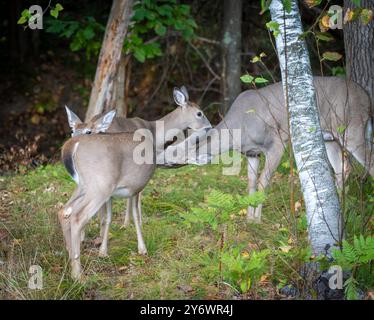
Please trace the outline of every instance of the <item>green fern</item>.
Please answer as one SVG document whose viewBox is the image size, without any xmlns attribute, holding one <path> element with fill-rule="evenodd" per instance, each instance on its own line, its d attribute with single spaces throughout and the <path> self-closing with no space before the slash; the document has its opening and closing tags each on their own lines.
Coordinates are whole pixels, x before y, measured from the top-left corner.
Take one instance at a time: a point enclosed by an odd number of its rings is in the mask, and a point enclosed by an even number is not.
<svg viewBox="0 0 374 320">
<path fill-rule="evenodd" d="M 189 213 L 181 213 L 181 215 L 187 225 L 190 227 L 194 224 L 202 227 L 207 224 L 213 231 L 216 231 L 219 226 L 226 223 L 231 219 L 240 213 L 241 210 L 246 208 L 249 206 L 257 206 L 265 200 L 265 195 L 261 192 L 257 192 L 253 194 L 244 196 L 240 195 L 235 196 L 216 190 L 212 190 L 207 196 L 205 202 L 201 204 L 201 207 L 197 208 L 192 208 Z"/>
<path fill-rule="evenodd" d="M 268 257 L 271 251 L 267 249 L 259 251 L 252 250 L 249 254 L 245 251 L 243 252 L 240 247 L 236 247 L 222 254 L 222 262 L 225 268 L 224 275 L 225 280 L 227 281 L 243 293 L 247 292 L 257 284 L 262 276 L 268 271 Z"/>
<path fill-rule="evenodd" d="M 357 300 L 358 298 L 358 291 L 359 289 L 357 280 L 354 279 L 354 277 L 350 277 L 344 282 L 345 294 L 347 299 L 350 300 Z"/>
<path fill-rule="evenodd" d="M 353 271 L 351 277 L 346 280 L 344 284 L 345 292 L 347 299 L 354 300 L 358 298 L 358 294 L 359 284 L 355 277 L 360 268 L 363 268 L 373 261 L 374 261 L 374 237 L 369 236 L 365 239 L 363 235 L 355 236 L 352 244 L 345 240 L 343 240 L 341 251 L 337 249 L 333 250 L 332 255 L 335 260 L 334 264 L 338 264 L 345 270 Z"/>
<path fill-rule="evenodd" d="M 337 263 L 344 269 L 351 269 L 355 266 L 368 263 L 374 259 L 374 237 L 369 236 L 365 239 L 361 234 L 359 237 L 355 236 L 352 244 L 345 240 L 343 240 L 342 246 L 342 250 L 335 249 L 332 254 Z"/>
</svg>

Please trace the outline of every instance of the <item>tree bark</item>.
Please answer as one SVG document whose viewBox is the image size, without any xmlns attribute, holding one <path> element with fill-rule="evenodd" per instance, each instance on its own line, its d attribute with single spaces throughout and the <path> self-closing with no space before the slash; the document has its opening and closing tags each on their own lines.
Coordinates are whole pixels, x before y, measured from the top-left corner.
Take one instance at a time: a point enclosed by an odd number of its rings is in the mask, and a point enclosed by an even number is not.
<svg viewBox="0 0 374 320">
<path fill-rule="evenodd" d="M 367 92 L 371 98 L 372 102 L 374 101 L 374 22 L 372 19 L 369 24 L 365 25 L 358 19 L 354 21 L 344 24 L 344 38 L 346 58 L 346 66 L 348 78 L 354 81 L 363 87 Z M 360 7 L 366 8 L 374 11 L 374 0 L 361 0 Z M 356 7 L 351 0 L 345 0 L 344 2 L 345 10 Z"/>
<path fill-rule="evenodd" d="M 116 106 L 115 105 L 114 82 L 116 81 L 117 71 L 120 63 L 121 53 L 128 26 L 129 23 L 133 0 L 113 0 L 112 6 L 106 29 L 102 46 L 100 53 L 94 82 L 86 115 L 86 121 L 95 115 L 108 110 Z"/>
<path fill-rule="evenodd" d="M 296 0 L 291 0 L 292 6 L 290 14 L 283 10 L 282 0 L 272 0 L 270 11 L 272 20 L 278 23 L 280 33 L 276 38 L 276 44 L 281 70 L 285 99 L 288 109 L 291 140 L 306 208 L 309 236 L 314 254 L 330 254 L 329 249 L 337 244 L 341 236 L 341 215 L 339 201 L 327 156 L 321 130 L 313 80 L 308 51 L 305 42 L 298 37 L 303 33 L 299 11 Z"/>
<path fill-rule="evenodd" d="M 241 84 L 240 80 L 241 72 L 241 32 L 242 10 L 242 0 L 224 0 L 223 38 L 222 39 L 222 85 L 221 83 L 223 95 L 222 113 L 225 114 L 229 107 L 241 91 Z"/>
<path fill-rule="evenodd" d="M 125 102 L 125 90 L 126 70 L 127 58 L 122 55 L 120 61 L 114 86 L 114 93 L 115 97 L 114 98 L 115 104 L 117 111 L 117 116 L 126 117 Z"/>
</svg>

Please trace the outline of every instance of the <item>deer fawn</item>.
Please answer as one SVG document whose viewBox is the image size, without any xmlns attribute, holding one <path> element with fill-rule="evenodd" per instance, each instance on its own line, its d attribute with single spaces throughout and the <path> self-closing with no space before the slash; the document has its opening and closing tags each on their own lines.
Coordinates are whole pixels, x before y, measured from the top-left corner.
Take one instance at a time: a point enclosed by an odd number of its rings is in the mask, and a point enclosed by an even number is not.
<svg viewBox="0 0 374 320">
<path fill-rule="evenodd" d="M 151 161 L 139 162 L 136 156 L 141 146 L 146 148 L 145 153 L 150 149 L 154 152 L 160 152 L 164 147 L 165 140 L 171 140 L 175 134 L 172 129 L 184 130 L 189 128 L 193 130 L 211 129 L 211 124 L 196 104 L 188 101 L 188 97 L 182 90 L 174 88 L 174 99 L 179 107 L 160 120 L 164 125 L 164 132 L 156 129 L 157 122 L 150 122 L 150 135 L 144 135 L 144 141 L 134 141 L 135 133 L 107 133 L 91 135 L 86 134 L 73 137 L 66 142 L 62 149 L 62 159 L 67 169 L 78 185 L 71 198 L 58 213 L 59 220 L 61 224 L 67 249 L 71 260 L 72 272 L 72 278 L 80 279 L 81 271 L 80 254 L 81 232 L 84 227 L 101 207 L 106 204 L 108 214 L 103 236 L 103 242 L 107 242 L 111 211 L 111 196 L 118 196 L 128 198 L 136 198 L 151 178 L 155 170 L 156 166 L 153 155 Z M 145 255 L 147 251 L 143 240 L 136 201 L 132 201 L 132 213 L 138 240 L 138 252 Z M 104 129 L 110 126 L 103 118 L 100 122 Z"/>
<path fill-rule="evenodd" d="M 243 91 L 236 99 L 227 114 L 221 122 L 207 134 L 204 140 L 199 142 L 199 150 L 210 150 L 204 159 L 208 159 L 234 148 L 232 143 L 222 146 L 220 140 L 222 130 L 241 129 L 241 135 L 240 152 L 247 156 L 248 164 L 248 190 L 249 194 L 267 187 L 274 172 L 278 166 L 288 141 L 288 125 L 287 112 L 284 101 L 282 83 L 277 83 L 260 89 Z M 348 177 L 350 165 L 345 157 L 343 161 L 343 151 L 349 152 L 374 178 L 374 168 L 372 160 L 372 135 L 371 102 L 365 91 L 355 83 L 338 77 L 315 77 L 314 81 L 319 109 L 320 119 L 328 157 L 336 176 L 337 186 L 341 187 L 344 182 L 343 176 Z M 260 220 L 262 205 L 255 208 L 249 207 L 247 214 L 249 220 Z M 168 164 L 183 164 L 193 162 L 199 162 L 199 159 L 180 158 Z M 262 152 L 265 157 L 265 164 L 258 180 L 259 156 Z M 168 148 L 186 148 L 186 142 L 170 146 Z M 195 144 L 191 144 L 189 148 L 195 148 Z"/>
</svg>

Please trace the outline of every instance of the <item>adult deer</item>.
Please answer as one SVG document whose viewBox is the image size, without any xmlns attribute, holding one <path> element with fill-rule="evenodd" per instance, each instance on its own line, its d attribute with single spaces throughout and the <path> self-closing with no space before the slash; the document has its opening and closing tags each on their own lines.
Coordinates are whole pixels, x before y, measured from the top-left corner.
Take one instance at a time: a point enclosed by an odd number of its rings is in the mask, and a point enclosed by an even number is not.
<svg viewBox="0 0 374 320">
<path fill-rule="evenodd" d="M 130 132 L 134 132 L 139 129 L 147 129 L 155 133 L 155 121 L 148 121 L 137 117 L 133 118 L 115 117 L 115 109 L 103 114 L 96 115 L 87 122 L 82 122 L 78 116 L 66 106 L 65 106 L 72 137 L 86 134 L 109 133 Z M 127 227 L 130 222 L 132 203 L 134 200 L 138 208 L 140 225 L 142 222 L 142 217 L 141 194 L 140 192 L 136 197 L 127 199 L 124 223 L 123 226 Z M 103 206 L 100 210 L 101 225 L 106 224 L 105 216 L 106 217 L 107 206 Z M 189 95 L 186 87 L 182 86 L 180 90 L 188 101 L 189 99 Z M 106 255 L 107 251 L 103 247 L 99 251 L 101 255 Z M 104 228 L 102 226 L 101 231 L 101 237 L 103 237 L 103 232 Z"/>
<path fill-rule="evenodd" d="M 106 113 L 97 115 L 95 116 L 87 122 L 82 122 L 78 116 L 65 105 L 72 137 L 73 137 L 85 134 L 94 134 L 108 132 L 106 133 L 134 132 L 139 129 L 145 129 L 152 130 L 154 126 L 153 126 L 152 122 L 144 120 L 140 118 L 133 118 L 115 117 L 116 111 L 112 110 Z M 136 201 L 139 213 L 139 217 L 140 225 L 142 221 L 141 192 L 136 197 L 127 199 L 127 204 L 125 214 L 124 227 L 129 226 L 131 212 L 132 202 Z M 107 205 L 100 209 L 101 226 L 105 223 L 105 218 L 107 209 Z M 102 255 L 106 255 L 106 250 L 99 250 Z M 183 85 L 182 89 L 186 92 L 188 98 L 187 91 Z M 101 232 L 101 236 L 103 236 L 102 232 Z"/>
<path fill-rule="evenodd" d="M 211 128 L 210 122 L 196 104 L 189 102 L 182 90 L 175 88 L 174 93 L 174 98 L 179 107 L 164 117 L 158 122 L 152 122 L 152 128 L 149 135 L 144 135 L 144 141 L 134 141 L 135 133 L 109 133 L 90 135 L 85 134 L 71 138 L 64 145 L 62 149 L 62 158 L 65 166 L 78 185 L 71 198 L 58 213 L 59 220 L 61 224 L 67 249 L 71 260 L 72 278 L 79 279 L 81 274 L 80 252 L 81 232 L 88 222 L 103 205 L 107 204 L 109 213 L 111 209 L 110 200 L 112 196 L 118 196 L 128 198 L 137 196 L 144 188 L 152 176 L 156 167 L 154 156 L 146 161 L 139 161 L 143 150 L 146 154 L 150 150 L 156 153 L 163 149 L 165 141 L 171 140 L 176 134 L 175 129 L 184 130 L 189 128 L 193 130 L 199 130 Z M 132 212 L 138 239 L 138 250 L 140 254 L 146 254 L 147 250 L 144 242 L 138 217 L 138 209 L 135 202 L 132 202 Z M 160 121 L 163 125 L 164 130 L 156 130 L 157 125 Z M 108 227 L 104 232 L 105 243 L 108 237 Z"/>
<path fill-rule="evenodd" d="M 250 194 L 257 190 L 264 190 L 268 185 L 272 175 L 278 166 L 288 141 L 288 125 L 287 112 L 284 101 L 282 83 L 277 83 L 260 89 L 243 91 L 236 99 L 227 114 L 221 122 L 207 134 L 204 140 L 199 140 L 199 150 L 208 150 L 206 154 L 199 155 L 206 159 L 235 148 L 231 142 L 225 145 L 220 144 L 221 134 L 225 130 L 241 129 L 241 141 L 238 151 L 247 156 L 248 164 L 248 190 Z M 374 178 L 374 168 L 372 158 L 372 151 L 371 138 L 372 132 L 371 105 L 369 97 L 363 89 L 353 82 L 337 77 L 315 77 L 314 82 L 327 154 L 336 175 L 337 186 L 341 187 L 344 182 L 342 178 L 348 176 L 349 166 L 347 161 L 343 162 L 343 150 L 351 154 Z M 247 214 L 248 220 L 260 220 L 262 205 L 255 208 L 249 207 Z M 258 173 L 260 161 L 258 156 L 262 153 L 265 157 L 265 163 L 263 169 L 258 179 Z M 176 163 L 182 164 L 192 160 L 185 157 L 167 162 L 171 165 Z M 186 149 L 186 142 L 175 145 L 169 146 L 166 151 L 178 148 Z M 187 148 L 196 148 L 193 143 Z M 199 162 L 199 158 L 194 160 Z"/>
</svg>

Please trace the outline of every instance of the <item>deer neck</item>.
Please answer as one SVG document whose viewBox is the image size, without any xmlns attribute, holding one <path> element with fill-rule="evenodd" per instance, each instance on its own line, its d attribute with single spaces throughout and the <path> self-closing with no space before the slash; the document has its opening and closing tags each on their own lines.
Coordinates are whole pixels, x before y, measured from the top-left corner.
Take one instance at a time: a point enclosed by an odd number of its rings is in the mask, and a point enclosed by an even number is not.
<svg viewBox="0 0 374 320">
<path fill-rule="evenodd" d="M 176 133 L 173 129 L 177 129 L 182 130 L 187 129 L 187 124 L 182 114 L 181 110 L 176 109 L 159 120 L 152 122 L 153 133 L 154 137 L 154 144 L 157 151 L 161 151 L 164 150 L 165 143 L 173 139 Z"/>
</svg>

